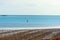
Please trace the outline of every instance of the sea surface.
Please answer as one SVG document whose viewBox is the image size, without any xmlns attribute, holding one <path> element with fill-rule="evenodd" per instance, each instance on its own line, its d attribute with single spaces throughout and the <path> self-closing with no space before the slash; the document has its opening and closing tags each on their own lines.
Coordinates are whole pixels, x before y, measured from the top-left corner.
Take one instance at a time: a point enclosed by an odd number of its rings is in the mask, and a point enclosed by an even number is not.
<svg viewBox="0 0 60 40">
<path fill-rule="evenodd" d="M 0 28 L 10 28 L 14 27 L 15 29 L 15 27 L 20 28 L 32 27 L 30 28 L 34 27 L 49 27 L 56 26 L 60 26 L 60 16 L 54 15 L 0 15 Z"/>
</svg>

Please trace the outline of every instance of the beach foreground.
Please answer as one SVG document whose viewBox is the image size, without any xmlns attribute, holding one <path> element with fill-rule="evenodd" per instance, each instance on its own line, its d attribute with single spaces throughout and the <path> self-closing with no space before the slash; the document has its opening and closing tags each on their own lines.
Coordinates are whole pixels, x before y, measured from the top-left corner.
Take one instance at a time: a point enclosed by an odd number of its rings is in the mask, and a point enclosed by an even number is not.
<svg viewBox="0 0 60 40">
<path fill-rule="evenodd" d="M 27 30 L 29 29 L 26 29 L 22 30 L 0 30 L 0 40 L 60 40 L 60 29 L 31 29 Z"/>
</svg>

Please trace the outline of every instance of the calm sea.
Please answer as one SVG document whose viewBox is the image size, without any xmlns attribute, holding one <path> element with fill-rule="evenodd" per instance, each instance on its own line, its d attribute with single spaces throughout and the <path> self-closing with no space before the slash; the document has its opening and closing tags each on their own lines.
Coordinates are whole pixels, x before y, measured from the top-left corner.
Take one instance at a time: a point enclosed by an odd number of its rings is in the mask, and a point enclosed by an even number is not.
<svg viewBox="0 0 60 40">
<path fill-rule="evenodd" d="M 1 16 L 0 14 L 0 28 L 4 28 L 11 27 L 9 28 L 16 27 L 22 28 L 29 27 L 47 27 L 56 26 L 60 26 L 60 16 L 56 16 L 55 14 L 55 16 L 51 15 L 46 16 L 48 15 L 17 15 L 19 16 L 15 15 L 5 15 Z"/>
</svg>

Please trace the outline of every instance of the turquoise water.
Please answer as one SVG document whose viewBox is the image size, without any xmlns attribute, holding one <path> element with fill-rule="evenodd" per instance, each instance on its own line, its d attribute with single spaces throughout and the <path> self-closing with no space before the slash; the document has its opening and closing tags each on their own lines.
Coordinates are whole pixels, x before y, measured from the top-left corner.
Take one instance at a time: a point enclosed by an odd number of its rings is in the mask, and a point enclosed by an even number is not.
<svg viewBox="0 0 60 40">
<path fill-rule="evenodd" d="M 56 26 L 60 26 L 60 16 L 55 16 L 47 15 L 49 16 L 45 15 L 17 15 L 19 16 L 15 15 L 16 16 L 12 15 L 13 16 L 9 15 L 7 16 L 0 16 L 0 28 L 4 28 L 8 27 L 12 28 L 13 27 L 17 27 L 21 28 L 28 27 L 45 27 Z"/>
</svg>

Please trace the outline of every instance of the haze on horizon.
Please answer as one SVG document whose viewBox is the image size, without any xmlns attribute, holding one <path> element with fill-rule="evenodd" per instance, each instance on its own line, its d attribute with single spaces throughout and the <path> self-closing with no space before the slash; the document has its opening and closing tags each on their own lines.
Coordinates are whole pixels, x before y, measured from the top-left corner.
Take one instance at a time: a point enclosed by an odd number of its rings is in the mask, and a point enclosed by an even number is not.
<svg viewBox="0 0 60 40">
<path fill-rule="evenodd" d="M 0 15 L 60 15 L 60 0 L 0 0 Z"/>
</svg>

